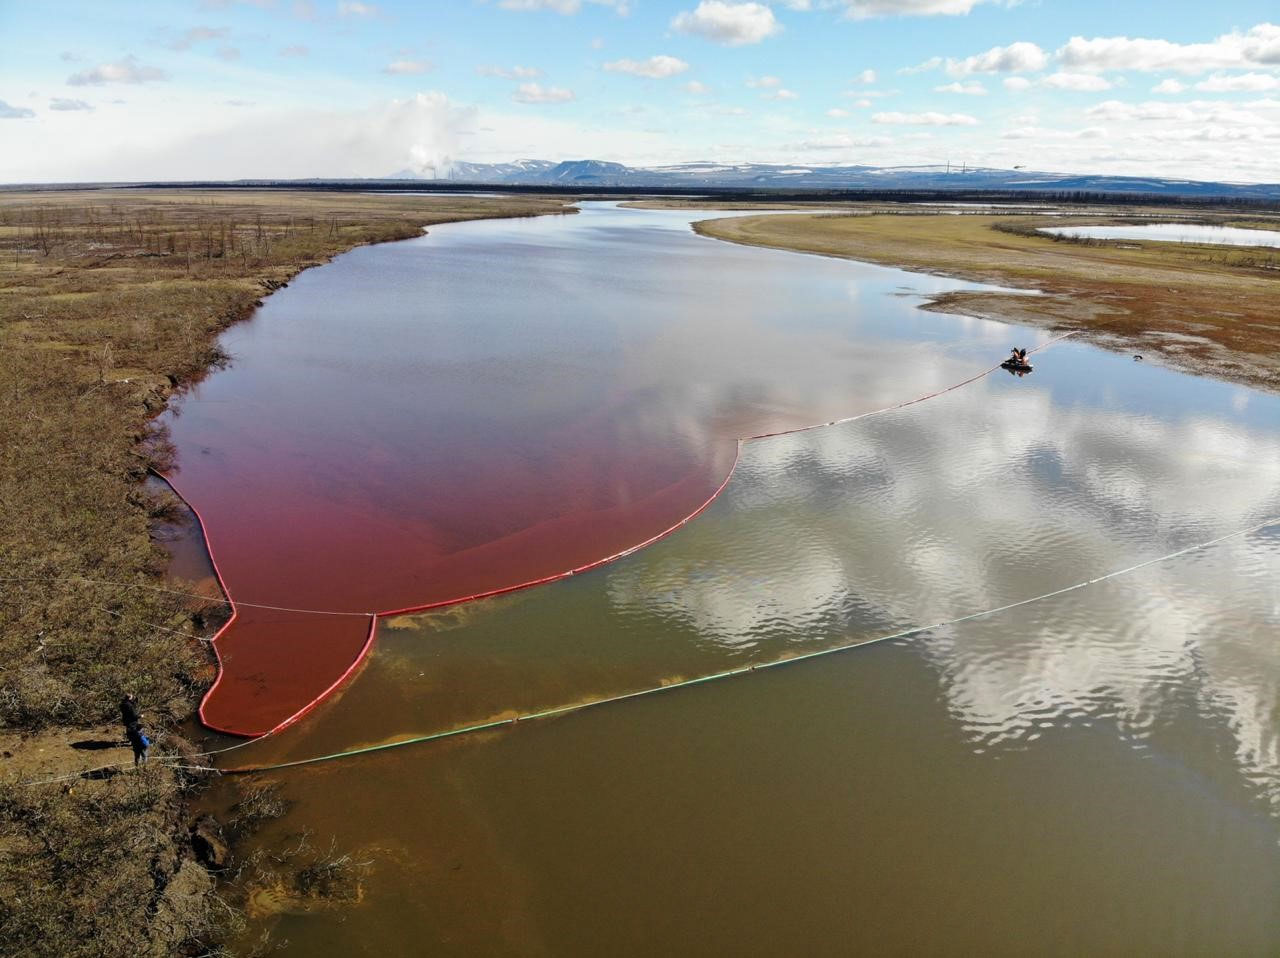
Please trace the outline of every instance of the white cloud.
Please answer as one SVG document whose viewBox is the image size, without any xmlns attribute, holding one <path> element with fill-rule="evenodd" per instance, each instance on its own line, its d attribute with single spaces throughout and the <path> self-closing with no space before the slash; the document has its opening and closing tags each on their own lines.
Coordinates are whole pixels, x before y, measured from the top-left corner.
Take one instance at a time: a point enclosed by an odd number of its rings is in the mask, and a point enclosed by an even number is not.
<svg viewBox="0 0 1280 958">
<path fill-rule="evenodd" d="M 785 145 L 782 149 L 790 151 L 813 151 L 842 150 L 854 148 L 877 147 L 889 145 L 893 140 L 886 137 L 855 137 L 846 133 L 835 133 Z"/>
<path fill-rule="evenodd" d="M 968 82 L 961 82 L 957 81 L 949 84 L 938 86 L 934 88 L 935 92 L 982 96 L 988 93 L 987 89 L 979 82 L 974 81 Z"/>
<path fill-rule="evenodd" d="M 1044 68 L 1049 60 L 1047 54 L 1035 43 L 1020 41 L 1004 47 L 994 47 L 982 53 L 958 60 L 949 58 L 945 61 L 947 72 L 953 76 L 964 76 L 976 73 L 1012 73 L 1036 71 Z M 927 62 L 938 66 L 938 57 Z"/>
<path fill-rule="evenodd" d="M 679 12 L 671 22 L 671 27 L 678 32 L 696 35 L 708 40 L 728 46 L 738 46 L 756 44 L 780 32 L 782 28 L 769 7 L 757 2 L 735 3 L 720 0 L 702 0 L 695 10 Z"/>
<path fill-rule="evenodd" d="M 542 75 L 540 69 L 518 65 L 508 68 L 491 65 L 483 65 L 477 68 L 477 74 L 484 76 L 497 77 L 505 79 L 533 79 Z"/>
<path fill-rule="evenodd" d="M 1008 90 L 1014 92 L 1024 91 L 1032 85 L 1030 80 L 1023 77 L 1014 76 L 1004 78 L 1002 82 L 1004 87 Z"/>
<path fill-rule="evenodd" d="M 869 85 L 874 84 L 877 80 L 877 75 L 875 70 L 871 69 L 866 69 L 857 75 L 853 82 Z"/>
<path fill-rule="evenodd" d="M 842 0 L 846 7 L 846 16 L 857 19 L 876 17 L 903 16 L 966 15 L 978 4 L 992 0 Z"/>
<path fill-rule="evenodd" d="M 1096 92 L 1110 89 L 1112 85 L 1108 80 L 1098 74 L 1058 72 L 1040 79 L 1041 84 L 1049 87 L 1074 91 Z"/>
<path fill-rule="evenodd" d="M 902 68 L 897 72 L 901 74 L 914 74 L 940 68 L 945 62 L 942 57 L 934 56 L 914 66 Z"/>
<path fill-rule="evenodd" d="M 430 63 L 425 61 L 411 60 L 396 60 L 387 65 L 382 72 L 393 75 L 417 75 L 430 71 L 434 66 Z"/>
<path fill-rule="evenodd" d="M 1195 84 L 1195 90 L 1210 92 L 1256 92 L 1280 89 L 1280 78 L 1274 75 L 1253 72 L 1244 74 L 1230 75 L 1216 74 Z"/>
<path fill-rule="evenodd" d="M 779 88 L 770 92 L 762 93 L 761 98 L 774 101 L 793 100 L 798 99 L 798 94 L 788 89 L 783 88 Z"/>
<path fill-rule="evenodd" d="M 782 82 L 780 77 L 768 75 L 757 77 L 751 77 L 746 80 L 746 86 L 753 88 L 762 88 L 767 89 L 780 87 Z"/>
<path fill-rule="evenodd" d="M 1085 112 L 1087 116 L 1108 120 L 1123 121 L 1138 120 L 1142 121 L 1165 120 L 1191 120 L 1195 118 L 1195 113 L 1190 106 L 1160 102 L 1149 102 L 1134 104 L 1126 103 L 1116 100 L 1108 100 L 1089 108 Z"/>
<path fill-rule="evenodd" d="M 116 83 L 138 84 L 169 79 L 169 74 L 160 69 L 141 64 L 134 55 L 129 55 L 119 60 L 102 64 L 70 76 L 66 82 L 70 85 L 77 86 Z"/>
<path fill-rule="evenodd" d="M 684 85 L 684 90 L 691 95 L 700 96 L 708 95 L 711 91 L 707 85 L 697 81 L 690 81 Z"/>
<path fill-rule="evenodd" d="M 1193 74 L 1219 69 L 1240 69 L 1255 66 L 1272 67 L 1280 65 L 1280 25 L 1262 22 L 1244 33 L 1233 32 L 1206 43 L 1181 44 L 1159 39 L 1119 37 L 1072 38 L 1054 54 L 1058 61 L 1068 68 L 1091 71 L 1124 70 L 1151 72 L 1166 71 Z"/>
<path fill-rule="evenodd" d="M 216 28 L 205 26 L 197 26 L 189 29 L 165 44 L 168 48 L 178 51 L 184 51 L 189 49 L 198 42 L 225 37 L 228 32 L 226 28 Z"/>
<path fill-rule="evenodd" d="M 50 109 L 57 111 L 92 111 L 93 107 L 88 103 L 82 100 L 57 97 L 53 97 L 50 102 Z"/>
<path fill-rule="evenodd" d="M 445 166 L 457 152 L 462 133 L 474 126 L 476 111 L 454 105 L 443 93 L 427 92 L 402 100 L 385 101 L 360 110 L 250 110 L 221 103 L 171 116 L 141 115 L 138 123 L 122 124 L 116 110 L 79 114 L 74 124 L 33 124 L 22 157 L 0 157 L 0 163 L 24 180 L 85 179 L 214 179 L 251 177 L 288 178 L 318 176 L 357 177 L 380 176 L 408 167 Z M 86 151 L 72 157 L 64 145 L 75 142 L 86 144 Z"/>
<path fill-rule="evenodd" d="M 851 115 L 847 110 L 840 108 L 833 108 L 826 111 L 827 116 L 835 118 L 843 118 Z"/>
<path fill-rule="evenodd" d="M 582 0 L 500 0 L 499 7 L 514 11 L 537 11 L 548 10 L 564 15 L 574 15 L 582 9 Z M 620 16 L 627 16 L 631 10 L 627 0 L 587 0 L 592 4 L 612 8 Z"/>
<path fill-rule="evenodd" d="M 656 55 L 642 61 L 638 61 L 626 58 L 604 63 L 604 69 L 609 72 L 621 73 L 657 79 L 665 78 L 685 72 L 690 68 L 688 63 L 672 56 L 664 55 Z"/>
<path fill-rule="evenodd" d="M 884 112 L 873 114 L 872 121 L 881 124 L 944 126 L 961 126 L 976 125 L 979 121 L 973 116 L 957 113 L 947 114 L 930 111 L 918 113 Z"/>
<path fill-rule="evenodd" d="M 551 87 L 545 88 L 535 82 L 528 82 L 520 85 L 512 95 L 512 99 L 518 102 L 528 104 L 548 104 L 563 103 L 571 101 L 576 98 L 573 91 L 563 88 Z"/>
<path fill-rule="evenodd" d="M 1186 85 L 1176 79 L 1170 78 L 1166 78 L 1157 85 L 1152 88 L 1152 92 L 1162 94 L 1179 94 L 1183 92 L 1187 89 Z"/>
<path fill-rule="evenodd" d="M 576 14 L 581 8 L 581 0 L 501 0 L 498 6 L 508 10 L 526 11 L 549 10 L 565 15 Z"/>
<path fill-rule="evenodd" d="M 35 116 L 35 112 L 29 108 L 12 106 L 3 100 L 0 100 L 0 119 L 20 119 L 31 118 Z"/>
<path fill-rule="evenodd" d="M 900 92 L 895 90 L 855 89 L 842 92 L 841 96 L 853 99 L 866 99 L 870 100 L 889 97 L 896 95 Z"/>
<path fill-rule="evenodd" d="M 353 16 L 360 17 L 370 17 L 378 15 L 379 9 L 376 5 L 363 3 L 358 0 L 339 0 L 337 7 L 338 15 L 345 17 Z"/>
</svg>

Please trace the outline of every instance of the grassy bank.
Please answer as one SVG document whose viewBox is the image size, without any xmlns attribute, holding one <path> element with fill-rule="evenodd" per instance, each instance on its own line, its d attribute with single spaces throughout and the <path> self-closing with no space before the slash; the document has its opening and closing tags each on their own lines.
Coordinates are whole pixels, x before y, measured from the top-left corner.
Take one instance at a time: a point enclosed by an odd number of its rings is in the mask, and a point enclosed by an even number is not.
<svg viewBox="0 0 1280 958">
<path fill-rule="evenodd" d="M 929 308 L 1056 328 L 1082 330 L 1085 337 L 1108 347 L 1140 354 L 1188 371 L 1211 374 L 1262 388 L 1280 390 L 1280 251 L 1160 243 L 1059 241 L 1034 231 L 1035 226 L 1099 221 L 1098 216 L 1044 217 L 969 215 L 865 215 L 825 217 L 781 214 L 705 221 L 694 225 L 701 234 L 728 241 L 835 256 L 1011 287 L 1044 290 L 1045 296 L 1033 297 L 988 292 L 958 292 L 938 297 Z M 1249 225 L 1276 227 L 1276 221 L 1256 220 Z"/>
<path fill-rule="evenodd" d="M 0 193 L 0 511 L 0 898 L 0 952 L 27 955 L 164 955 L 203 951 L 229 917 L 206 873 L 191 861 L 183 807 L 194 782 L 164 768 L 25 788 L 15 782 L 127 758 L 128 752 L 110 748 L 116 704 L 123 690 L 137 695 L 161 752 L 180 753 L 185 746 L 173 730 L 191 711 L 214 674 L 209 656 L 195 637 L 209 631 L 222 606 L 146 588 L 160 584 L 168 558 L 149 533 L 176 508 L 168 493 L 145 490 L 141 479 L 172 464 L 172 451 L 155 419 L 172 395 L 224 361 L 215 337 L 301 270 L 358 245 L 410 237 L 433 223 L 560 212 L 562 200 L 301 193 L 92 191 L 81 193 Z"/>
</svg>

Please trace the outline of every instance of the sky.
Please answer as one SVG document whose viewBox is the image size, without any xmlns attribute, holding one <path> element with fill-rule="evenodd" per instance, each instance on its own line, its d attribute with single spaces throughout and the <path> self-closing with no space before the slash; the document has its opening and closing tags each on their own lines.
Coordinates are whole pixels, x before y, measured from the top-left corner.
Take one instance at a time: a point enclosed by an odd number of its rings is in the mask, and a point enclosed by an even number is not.
<svg viewBox="0 0 1280 958">
<path fill-rule="evenodd" d="M 1136 0 L 513 0 L 237 0 L 48 2 L 0 0 L 0 182 L 387 176 L 404 170 L 443 176 L 458 162 L 597 159 L 648 167 L 685 162 L 900 166 L 942 164 L 1280 183 L 1280 7 L 1275 0 L 1177 3 Z"/>
</svg>

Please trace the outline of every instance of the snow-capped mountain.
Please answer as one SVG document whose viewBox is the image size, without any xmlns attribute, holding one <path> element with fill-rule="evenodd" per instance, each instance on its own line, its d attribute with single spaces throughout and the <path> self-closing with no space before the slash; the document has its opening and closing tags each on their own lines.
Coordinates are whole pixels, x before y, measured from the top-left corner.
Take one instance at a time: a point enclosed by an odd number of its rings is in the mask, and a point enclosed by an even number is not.
<svg viewBox="0 0 1280 958">
<path fill-rule="evenodd" d="M 387 179 L 446 180 L 452 184 L 635 188 L 691 188 L 880 189 L 973 190 L 1140 193 L 1174 196 L 1215 196 L 1280 200 L 1280 184 L 1239 184 L 1146 177 L 1050 173 L 1019 170 L 938 166 L 887 167 L 856 166 L 819 166 L 696 162 L 645 168 L 595 160 L 548 161 L 524 160 L 499 164 L 455 163 L 447 170 L 422 172 L 402 171 Z"/>
</svg>

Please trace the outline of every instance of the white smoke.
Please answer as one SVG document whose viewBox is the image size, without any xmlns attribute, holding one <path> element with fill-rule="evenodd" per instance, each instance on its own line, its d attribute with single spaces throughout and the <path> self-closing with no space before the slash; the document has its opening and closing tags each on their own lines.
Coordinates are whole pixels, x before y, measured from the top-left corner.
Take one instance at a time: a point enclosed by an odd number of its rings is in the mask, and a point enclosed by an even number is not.
<svg viewBox="0 0 1280 958">
<path fill-rule="evenodd" d="M 457 152 L 460 136 L 474 123 L 474 108 L 455 105 L 444 93 L 430 91 L 360 109 L 335 110 L 247 111 L 231 107 L 177 121 L 151 122 L 139 109 L 126 125 L 105 110 L 91 116 L 94 129 L 51 122 L 22 132 L 25 142 L 0 161 L 0 179 L 14 181 L 52 181 L 380 177 L 408 168 L 427 175 L 445 175 Z"/>
</svg>

